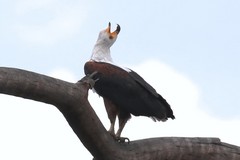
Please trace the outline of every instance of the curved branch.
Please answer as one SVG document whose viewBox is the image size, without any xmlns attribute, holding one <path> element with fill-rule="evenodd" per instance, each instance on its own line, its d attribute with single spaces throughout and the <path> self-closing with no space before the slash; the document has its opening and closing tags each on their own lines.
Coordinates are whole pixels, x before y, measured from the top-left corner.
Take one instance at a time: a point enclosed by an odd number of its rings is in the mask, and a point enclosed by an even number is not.
<svg viewBox="0 0 240 160">
<path fill-rule="evenodd" d="M 157 160 L 164 159 L 186 159 L 184 160 L 193 159 L 197 160 L 200 159 L 219 160 L 228 159 L 236 160 L 240 159 L 240 149 L 239 147 L 223 143 L 218 138 L 186 138 L 174 137 L 156 138 L 134 141 L 129 144 L 123 144 L 115 142 L 105 129 L 87 100 L 89 85 L 86 81 L 79 83 L 70 83 L 43 75 L 18 69 L 10 68 L 0 68 L 0 93 L 12 95 L 51 104 L 57 107 L 64 116 L 73 130 L 85 146 L 96 159 L 101 160 L 108 160 L 112 159 L 121 160 L 142 160 L 153 159 Z"/>
</svg>

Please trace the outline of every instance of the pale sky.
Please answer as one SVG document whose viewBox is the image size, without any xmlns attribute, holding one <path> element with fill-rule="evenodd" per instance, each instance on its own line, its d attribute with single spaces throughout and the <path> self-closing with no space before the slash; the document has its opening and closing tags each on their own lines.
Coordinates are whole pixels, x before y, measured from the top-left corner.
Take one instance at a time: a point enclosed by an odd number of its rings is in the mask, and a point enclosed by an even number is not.
<svg viewBox="0 0 240 160">
<path fill-rule="evenodd" d="M 109 21 L 114 28 L 117 23 L 121 26 L 121 31 L 117 40 L 112 49 L 112 56 L 115 63 L 134 69 L 158 91 L 163 96 L 168 100 L 176 117 L 175 121 L 170 120 L 165 123 L 154 123 L 151 119 L 144 117 L 133 117 L 128 123 L 122 134 L 133 140 L 143 138 L 167 136 L 219 137 L 222 141 L 240 146 L 240 132 L 238 128 L 240 121 L 239 96 L 240 66 L 239 62 L 240 56 L 240 23 L 239 19 L 240 13 L 240 2 L 232 0 L 170 1 L 159 1 L 155 0 L 145 1 L 93 1 L 21 0 L 6 1 L 2 0 L 0 4 L 0 52 L 1 56 L 0 66 L 19 68 L 53 76 L 71 82 L 75 82 L 83 77 L 83 65 L 89 58 L 94 44 L 97 38 L 99 31 L 107 27 Z M 1 129 L 0 138 L 0 150 L 5 152 L 0 155 L 0 159 L 66 159 L 67 156 L 72 155 L 72 159 L 80 159 L 84 156 L 89 160 L 91 156 L 79 141 L 59 111 L 52 106 L 45 104 L 4 95 L 0 95 L 0 125 Z M 109 125 L 104 106 L 98 104 L 103 101 L 97 95 L 90 92 L 90 101 L 107 129 Z"/>
</svg>

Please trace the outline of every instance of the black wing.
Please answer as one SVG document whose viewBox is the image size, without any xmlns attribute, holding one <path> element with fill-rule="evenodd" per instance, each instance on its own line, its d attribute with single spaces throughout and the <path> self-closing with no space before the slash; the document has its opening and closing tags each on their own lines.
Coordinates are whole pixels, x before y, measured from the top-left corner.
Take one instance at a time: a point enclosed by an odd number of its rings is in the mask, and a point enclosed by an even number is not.
<svg viewBox="0 0 240 160">
<path fill-rule="evenodd" d="M 130 69 L 128 70 L 130 70 L 129 74 L 135 81 L 149 92 L 156 97 L 159 97 L 159 95 L 153 87 L 149 84 L 139 75 L 134 71 Z"/>
<path fill-rule="evenodd" d="M 159 94 L 156 91 L 153 87 L 149 84 L 139 75 L 134 71 L 130 69 L 128 70 L 130 70 L 129 74 L 138 84 L 144 88 L 154 96 L 160 101 L 161 101 L 162 105 L 163 103 L 164 105 L 167 109 L 168 114 L 167 115 L 173 119 L 176 117 L 174 116 L 171 108 L 167 101 Z"/>
</svg>

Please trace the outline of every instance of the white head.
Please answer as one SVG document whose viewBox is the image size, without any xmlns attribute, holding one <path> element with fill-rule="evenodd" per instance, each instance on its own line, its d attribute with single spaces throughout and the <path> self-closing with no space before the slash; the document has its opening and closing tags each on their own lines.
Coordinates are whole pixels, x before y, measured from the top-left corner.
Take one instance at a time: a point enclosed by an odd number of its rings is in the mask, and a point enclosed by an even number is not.
<svg viewBox="0 0 240 160">
<path fill-rule="evenodd" d="M 100 32 L 96 43 L 93 49 L 92 56 L 91 55 L 91 60 L 99 62 L 105 62 L 112 63 L 112 59 L 110 53 L 110 48 L 116 40 L 121 28 L 120 27 L 117 23 L 117 27 L 115 31 L 111 33 L 111 23 L 109 22 L 108 28 Z"/>
</svg>

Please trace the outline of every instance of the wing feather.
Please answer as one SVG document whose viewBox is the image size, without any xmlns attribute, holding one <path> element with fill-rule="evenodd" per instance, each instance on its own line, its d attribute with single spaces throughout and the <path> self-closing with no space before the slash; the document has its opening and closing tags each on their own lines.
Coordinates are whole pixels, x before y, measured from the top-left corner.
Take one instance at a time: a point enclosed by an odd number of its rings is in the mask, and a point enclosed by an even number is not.
<svg viewBox="0 0 240 160">
<path fill-rule="evenodd" d="M 175 118 L 173 114 L 170 106 L 166 100 L 159 94 L 157 92 L 152 86 L 148 83 L 139 75 L 134 71 L 132 70 L 130 70 L 129 75 L 141 86 L 154 96 L 160 101 L 161 101 L 162 105 L 163 103 L 164 105 L 167 109 L 168 113 L 168 116 L 172 118 L 173 119 Z"/>
</svg>

